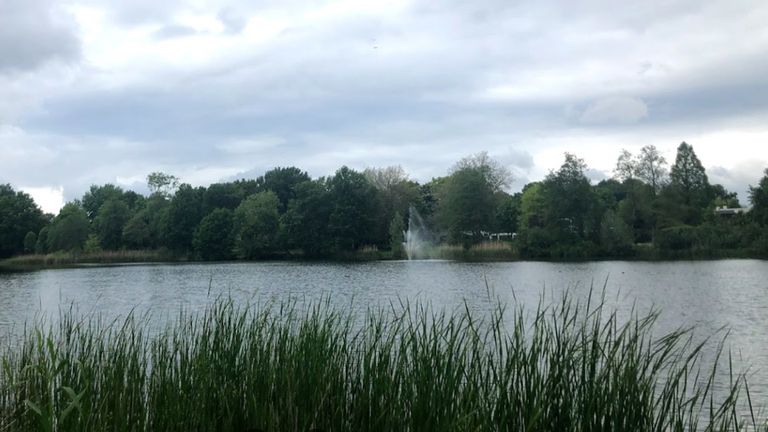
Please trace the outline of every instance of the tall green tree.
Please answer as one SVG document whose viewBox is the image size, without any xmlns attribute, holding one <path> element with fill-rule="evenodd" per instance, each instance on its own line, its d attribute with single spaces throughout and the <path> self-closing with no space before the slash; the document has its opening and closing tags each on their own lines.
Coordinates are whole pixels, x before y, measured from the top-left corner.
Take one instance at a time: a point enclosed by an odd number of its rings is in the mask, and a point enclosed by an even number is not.
<svg viewBox="0 0 768 432">
<path fill-rule="evenodd" d="M 689 225 L 698 225 L 702 221 L 704 214 L 712 199 L 712 190 L 704 168 L 694 151 L 692 146 L 684 142 L 677 149 L 676 161 L 671 170 L 670 177 L 670 185 L 666 190 L 663 198 L 661 211 L 666 217 L 668 225 L 680 224 Z"/>
<path fill-rule="evenodd" d="M 634 164 L 636 176 L 641 180 L 652 187 L 654 193 L 658 193 L 666 183 L 668 174 L 667 166 L 667 162 L 658 149 L 654 145 L 649 145 L 642 148 Z"/>
<path fill-rule="evenodd" d="M 588 239 L 599 224 L 599 216 L 595 216 L 597 198 L 585 173 L 587 167 L 584 160 L 566 152 L 564 162 L 559 170 L 548 175 L 543 183 L 545 198 L 548 206 L 546 226 L 558 235 L 560 241 Z"/>
<path fill-rule="evenodd" d="M 268 191 L 255 194 L 244 200 L 237 208 L 234 213 L 234 249 L 238 258 L 245 259 L 253 259 L 268 256 L 276 252 L 280 217 L 278 212 L 279 200 L 274 192 Z"/>
<path fill-rule="evenodd" d="M 96 185 L 92 185 L 89 190 L 83 196 L 82 201 L 82 206 L 91 222 L 95 220 L 101 207 L 108 201 L 112 200 L 113 201 L 122 200 L 124 192 L 123 189 L 112 184 L 105 184 L 100 186 Z"/>
<path fill-rule="evenodd" d="M 30 231 L 25 235 L 24 240 L 24 245 L 23 249 L 24 253 L 31 254 L 29 253 L 34 253 L 37 240 L 37 235 L 34 231 Z"/>
<path fill-rule="evenodd" d="M 694 151 L 693 147 L 685 142 L 682 142 L 677 150 L 677 154 L 675 163 L 672 167 L 670 175 L 671 182 L 673 186 L 679 188 L 682 193 L 685 200 L 689 202 L 701 198 L 701 196 L 709 192 L 710 186 L 708 178 L 704 168 Z"/>
<path fill-rule="evenodd" d="M 390 250 L 394 259 L 401 259 L 405 257 L 405 251 L 404 244 L 405 240 L 404 236 L 405 226 L 402 215 L 397 211 L 394 215 L 389 227 L 390 243 Z"/>
<path fill-rule="evenodd" d="M 609 256 L 629 256 L 632 252 L 632 247 L 634 243 L 634 237 L 631 229 L 618 214 L 609 208 L 604 214 L 601 222 L 600 231 L 600 242 L 603 253 Z"/>
<path fill-rule="evenodd" d="M 321 179 L 313 181 L 307 181 L 296 186 L 296 197 L 289 202 L 288 209 L 282 217 L 282 224 L 284 230 L 287 246 L 292 249 L 296 248 L 301 249 L 304 255 L 308 257 L 319 257 L 331 254 L 333 249 L 333 243 L 328 228 L 329 220 L 333 205 L 330 198 L 325 179 Z"/>
<path fill-rule="evenodd" d="M 149 214 L 147 209 L 142 209 L 134 214 L 126 223 L 123 228 L 122 239 L 125 246 L 130 249 L 143 249 L 152 247 L 156 247 L 156 245 L 152 243 L 152 236 L 150 228 Z"/>
<path fill-rule="evenodd" d="M 344 252 L 353 251 L 361 246 L 373 243 L 373 236 L 376 226 L 376 191 L 363 174 L 343 165 L 328 181 L 328 196 L 330 200 L 332 209 L 329 216 L 329 234 L 331 235 L 336 252 Z"/>
<path fill-rule="evenodd" d="M 233 211 L 225 208 L 218 208 L 203 218 L 195 232 L 193 242 L 195 250 L 199 257 L 205 260 L 212 260 L 219 261 L 232 259 L 233 255 L 234 244 L 233 237 Z"/>
<path fill-rule="evenodd" d="M 122 248 L 122 238 L 124 228 L 130 217 L 129 208 L 127 204 L 118 198 L 111 198 L 99 207 L 98 213 L 94 221 L 94 225 L 102 248 L 108 250 L 116 250 Z"/>
<path fill-rule="evenodd" d="M 44 215 L 29 195 L 21 191 L 14 191 L 10 184 L 0 185 L 0 259 L 24 252 L 24 239 L 28 232 L 38 232 L 46 223 Z"/>
<path fill-rule="evenodd" d="M 382 168 L 367 168 L 363 173 L 368 180 L 375 188 L 377 192 L 377 225 L 374 242 L 383 247 L 390 247 L 390 235 L 389 231 L 390 225 L 396 213 L 402 215 L 407 214 L 411 205 L 419 207 L 421 197 L 419 184 L 410 180 L 404 170 L 399 165 Z"/>
<path fill-rule="evenodd" d="M 467 169 L 479 172 L 483 177 L 494 193 L 501 191 L 508 187 L 512 180 L 512 175 L 508 168 L 496 160 L 492 159 L 485 150 L 484 151 L 468 156 L 456 163 L 452 169 L 452 173 Z"/>
<path fill-rule="evenodd" d="M 289 201 L 296 197 L 295 187 L 299 184 L 310 180 L 309 174 L 295 167 L 277 167 L 268 171 L 261 177 L 257 181 L 260 191 L 272 191 L 278 199 L 279 204 L 278 209 L 279 213 L 283 214 L 287 208 Z"/>
<path fill-rule="evenodd" d="M 168 198 L 172 196 L 174 192 L 179 186 L 180 181 L 178 177 L 162 172 L 153 172 L 147 175 L 147 184 L 151 194 L 158 194 L 164 197 Z"/>
<path fill-rule="evenodd" d="M 194 188 L 188 184 L 182 184 L 178 189 L 170 203 L 165 226 L 165 243 L 168 248 L 178 253 L 189 253 L 192 249 L 192 241 L 194 232 L 203 216 L 202 211 L 202 197 L 204 192 L 204 188 Z"/>
<path fill-rule="evenodd" d="M 496 203 L 493 184 L 489 182 L 484 172 L 478 168 L 466 167 L 453 172 L 441 190 L 439 205 L 439 220 L 448 233 L 452 242 L 460 242 L 467 246 L 482 239 L 482 232 L 491 232 L 495 222 Z"/>
<path fill-rule="evenodd" d="M 221 209 L 219 208 L 234 210 L 241 203 L 245 196 L 242 190 L 234 183 L 213 183 L 205 191 L 203 195 L 203 213 L 207 215 L 215 209 Z"/>
<path fill-rule="evenodd" d="M 72 251 L 77 252 L 81 251 L 90 231 L 89 221 L 85 211 L 78 202 L 71 202 L 64 205 L 60 212 L 56 217 L 50 227 L 48 234 L 48 251 Z"/>
<path fill-rule="evenodd" d="M 750 186 L 749 191 L 750 201 L 752 205 L 751 216 L 761 227 L 768 227 L 768 169 L 766 169 L 762 178 L 757 186 Z"/>
</svg>

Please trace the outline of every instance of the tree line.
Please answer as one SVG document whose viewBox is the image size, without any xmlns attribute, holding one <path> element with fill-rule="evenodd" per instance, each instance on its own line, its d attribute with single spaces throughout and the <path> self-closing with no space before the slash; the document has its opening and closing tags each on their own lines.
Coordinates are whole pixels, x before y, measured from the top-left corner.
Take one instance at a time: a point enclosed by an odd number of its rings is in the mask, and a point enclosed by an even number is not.
<svg viewBox="0 0 768 432">
<path fill-rule="evenodd" d="M 148 197 L 112 184 L 94 185 L 79 199 L 65 204 L 58 215 L 43 214 L 28 194 L 0 184 L 0 258 L 27 253 L 43 254 L 52 252 L 95 253 L 104 250 L 162 250 L 177 258 L 211 260 L 256 259 L 288 257 L 325 258 L 352 256 L 362 250 L 377 251 L 396 258 L 403 257 L 403 235 L 412 208 L 430 225 L 435 243 L 460 244 L 467 248 L 490 239 L 492 233 L 503 233 L 519 258 L 578 259 L 605 257 L 662 257 L 768 256 L 768 168 L 757 186 L 750 187 L 751 212 L 731 215 L 715 214 L 717 208 L 740 208 L 737 195 L 716 184 L 712 185 L 692 146 L 683 142 L 671 167 L 654 146 L 645 146 L 637 156 L 622 150 L 613 177 L 593 185 L 586 175 L 585 161 L 568 152 L 560 169 L 551 171 L 544 180 L 527 184 L 520 193 L 507 193 L 512 177 L 507 169 L 484 152 L 461 159 L 443 176 L 422 184 L 410 179 L 401 167 L 371 168 L 359 171 L 343 166 L 331 176 L 314 179 L 297 167 L 278 167 L 257 178 L 212 184 L 207 187 L 194 187 L 169 174 L 157 172 L 146 177 L 150 192 Z"/>
</svg>

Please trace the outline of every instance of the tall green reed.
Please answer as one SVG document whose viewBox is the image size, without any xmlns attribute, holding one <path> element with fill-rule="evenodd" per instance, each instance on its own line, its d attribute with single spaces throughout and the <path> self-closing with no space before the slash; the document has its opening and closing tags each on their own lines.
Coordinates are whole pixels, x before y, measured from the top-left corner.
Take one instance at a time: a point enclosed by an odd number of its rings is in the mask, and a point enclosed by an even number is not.
<svg viewBox="0 0 768 432">
<path fill-rule="evenodd" d="M 395 430 L 496 431 L 628 431 L 745 430 L 762 428 L 753 414 L 744 377 L 732 374 L 728 391 L 715 393 L 716 367 L 702 368 L 705 342 L 696 342 L 690 331 L 678 330 L 655 338 L 653 331 L 658 314 L 638 315 L 623 321 L 600 301 L 578 302 L 566 295 L 556 303 L 541 302 L 535 310 L 516 309 L 510 314 L 500 302 L 490 313 L 474 313 L 468 306 L 454 311 L 436 310 L 424 304 L 398 303 L 386 309 L 371 309 L 361 317 L 342 312 L 327 299 L 307 306 L 293 301 L 261 305 L 238 305 L 228 299 L 218 299 L 200 314 L 182 313 L 162 331 L 151 328 L 147 318 L 130 315 L 122 321 L 107 322 L 65 310 L 55 327 L 36 322 L 17 343 L 8 343 L 3 352 L 0 376 L 0 430 L 95 431 L 221 431 Z M 716 347 L 716 358 L 723 350 L 722 343 Z M 718 365 L 718 357 L 707 363 Z"/>
</svg>

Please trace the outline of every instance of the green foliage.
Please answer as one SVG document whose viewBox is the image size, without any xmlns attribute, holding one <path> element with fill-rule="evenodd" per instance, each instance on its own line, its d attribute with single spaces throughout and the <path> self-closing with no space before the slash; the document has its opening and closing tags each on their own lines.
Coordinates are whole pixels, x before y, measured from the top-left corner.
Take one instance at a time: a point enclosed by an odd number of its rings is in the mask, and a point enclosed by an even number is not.
<svg viewBox="0 0 768 432">
<path fill-rule="evenodd" d="M 173 195 L 174 192 L 179 185 L 179 179 L 172 175 L 160 172 L 152 172 L 147 177 L 147 184 L 152 195 L 156 194 L 167 198 Z"/>
<path fill-rule="evenodd" d="M 118 199 L 108 199 L 98 210 L 94 223 L 95 229 L 101 241 L 101 247 L 108 250 L 117 250 L 124 244 L 122 239 L 124 228 L 130 217 L 129 208 L 127 204 Z"/>
<path fill-rule="evenodd" d="M 233 236 L 233 213 L 230 209 L 219 208 L 204 217 L 195 232 L 193 242 L 196 253 L 204 260 L 218 260 L 216 261 L 228 260 L 232 258 L 234 245 Z"/>
<path fill-rule="evenodd" d="M 465 167 L 454 172 L 447 180 L 440 191 L 440 198 L 438 210 L 438 219 L 444 227 L 446 227 L 452 241 L 462 243 L 467 247 L 472 243 L 480 241 L 483 231 L 491 231 L 494 224 L 494 218 L 497 205 L 494 194 L 494 188 L 481 168 Z"/>
<path fill-rule="evenodd" d="M 405 226 L 402 215 L 398 212 L 396 212 L 390 224 L 389 230 L 390 242 L 390 247 L 393 259 L 401 259 L 405 258 L 405 251 L 404 244 L 405 240 L 404 236 Z"/>
<path fill-rule="evenodd" d="M 113 202 L 122 200 L 124 192 L 121 188 L 112 184 L 106 184 L 101 186 L 93 185 L 90 188 L 83 196 L 82 201 L 81 199 L 82 206 L 88 216 L 89 219 L 92 223 L 97 217 L 99 211 L 105 203 L 111 201 Z"/>
<path fill-rule="evenodd" d="M 77 203 L 72 202 L 64 205 L 59 214 L 54 220 L 49 229 L 47 237 L 49 251 L 71 251 L 76 252 L 81 251 L 90 231 L 89 221 L 85 210 Z"/>
<path fill-rule="evenodd" d="M 421 201 L 420 187 L 416 182 L 409 180 L 408 176 L 400 166 L 391 166 L 384 168 L 367 168 L 363 173 L 369 183 L 373 185 L 377 191 L 376 196 L 376 228 L 372 241 L 382 247 L 391 248 L 391 236 L 390 229 L 391 223 L 397 212 L 401 215 L 408 214 L 410 206 L 420 207 Z"/>
<path fill-rule="evenodd" d="M 241 202 L 245 196 L 242 190 L 234 183 L 216 183 L 210 185 L 203 194 L 203 211 L 206 215 L 216 209 L 225 209 L 234 210 Z"/>
<path fill-rule="evenodd" d="M 766 169 L 764 173 L 765 174 L 756 187 L 750 185 L 750 201 L 752 205 L 751 216 L 757 223 L 764 227 L 768 227 L 768 169 Z"/>
<path fill-rule="evenodd" d="M 37 241 L 37 235 L 34 231 L 29 231 L 24 238 L 24 253 L 34 253 Z"/>
<path fill-rule="evenodd" d="M 46 223 L 42 212 L 29 195 L 20 191 L 16 192 L 9 184 L 0 184 L 0 259 L 24 252 L 25 246 L 25 237 L 29 231 L 38 232 Z"/>
<path fill-rule="evenodd" d="M 632 230 L 614 211 L 609 209 L 605 213 L 601 221 L 600 234 L 600 243 L 604 254 L 608 256 L 629 256 L 632 252 L 634 241 Z"/>
<path fill-rule="evenodd" d="M 268 191 L 254 194 L 243 201 L 234 212 L 234 250 L 238 258 L 245 259 L 251 259 L 269 256 L 277 251 L 277 242 L 280 216 L 278 211 L 279 201 L 275 193 Z"/>
<path fill-rule="evenodd" d="M 559 170 L 547 176 L 542 185 L 547 210 L 546 215 L 545 226 L 554 232 L 560 243 L 577 242 L 588 239 L 599 225 L 599 217 L 596 213 L 597 197 L 584 173 L 586 166 L 583 160 L 578 158 L 574 155 L 566 153 L 564 163 Z"/>
<path fill-rule="evenodd" d="M 330 255 L 333 251 L 332 240 L 328 231 L 328 223 L 333 204 L 331 201 L 325 181 L 321 179 L 316 181 L 307 181 L 296 186 L 296 198 L 290 202 L 287 212 L 282 216 L 282 224 L 289 248 L 300 248 L 306 257 L 318 257 Z"/>
<path fill-rule="evenodd" d="M 94 234 L 89 234 L 83 246 L 83 252 L 86 254 L 96 254 L 101 252 L 102 250 L 101 244 L 98 236 Z"/>
<path fill-rule="evenodd" d="M 328 229 L 335 252 L 351 252 L 364 245 L 373 243 L 373 235 L 376 225 L 376 190 L 363 174 L 345 166 L 336 171 L 335 175 L 328 180 L 328 197 L 331 203 L 331 209 L 328 221 Z"/>
<path fill-rule="evenodd" d="M 518 222 L 520 218 L 522 194 L 520 193 L 511 196 L 504 193 L 497 195 L 496 201 L 498 202 L 495 213 L 495 232 L 512 233 L 517 233 L 519 230 L 519 226 Z"/>
<path fill-rule="evenodd" d="M 187 184 L 182 184 L 175 193 L 174 198 L 170 203 L 165 221 L 164 236 L 166 246 L 177 253 L 186 254 L 192 250 L 192 243 L 194 232 L 203 217 L 202 210 L 202 200 L 203 190 L 200 188 L 194 188 Z"/>
<path fill-rule="evenodd" d="M 658 193 L 667 182 L 668 171 L 666 167 L 667 161 L 655 146 L 650 145 L 642 148 L 640 153 L 635 162 L 635 172 L 637 177 L 651 187 L 654 193 Z"/>
<path fill-rule="evenodd" d="M 260 191 L 272 191 L 278 199 L 278 210 L 281 215 L 286 211 L 289 202 L 296 197 L 295 187 L 299 184 L 311 180 L 307 173 L 295 167 L 277 167 L 267 172 L 256 180 Z"/>
<path fill-rule="evenodd" d="M 245 179 L 195 188 L 186 184 L 179 186 L 177 177 L 158 172 L 148 175 L 152 195 L 145 197 L 110 184 L 92 187 L 84 194 L 82 204 L 72 203 L 57 217 L 42 214 L 28 195 L 15 191 L 8 185 L 0 185 L 0 258 L 24 252 L 43 254 L 64 250 L 81 251 L 89 233 L 97 235 L 104 250 L 149 249 L 181 260 L 196 255 L 205 259 L 228 259 L 228 250 L 235 249 L 237 257 L 250 259 L 281 256 L 350 259 L 382 257 L 380 250 L 400 256 L 398 215 L 407 214 L 411 205 L 419 212 L 430 232 L 435 251 L 464 246 L 449 254 L 463 260 L 475 251 L 481 257 L 576 259 L 603 256 L 667 257 L 768 256 L 768 235 L 762 234 L 768 223 L 768 173 L 749 191 L 753 209 L 747 216 L 716 214 L 716 207 L 739 207 L 738 196 L 719 185 L 710 185 L 705 171 L 689 143 L 681 144 L 669 179 L 664 158 L 654 146 L 643 147 L 637 156 L 622 150 L 613 178 L 593 186 L 585 174 L 586 163 L 574 155 L 566 154 L 563 165 L 540 182 L 525 184 L 521 193 L 510 195 L 503 190 L 511 181 L 509 170 L 483 152 L 464 158 L 453 166 L 448 176 L 437 177 L 422 185 L 410 179 L 401 167 L 369 168 L 361 173 L 343 166 L 332 177 L 313 180 L 297 167 L 276 168 L 255 179 Z M 517 233 L 509 246 L 492 252 L 477 249 L 495 233 Z M 259 204 L 245 203 L 245 197 L 270 192 L 277 201 L 275 218 L 272 199 L 258 198 Z M 227 217 L 220 210 L 231 210 L 232 236 L 224 235 Z M 241 207 L 239 220 L 233 211 Z"/>
<path fill-rule="evenodd" d="M 144 209 L 136 213 L 128 220 L 123 228 L 122 237 L 123 244 L 127 247 L 133 249 L 143 249 L 152 246 L 151 241 L 152 235 L 150 229 L 148 210 Z"/>
<path fill-rule="evenodd" d="M 49 227 L 47 226 L 42 228 L 38 234 L 34 250 L 36 254 L 44 254 L 49 252 L 49 239 L 48 241 Z"/>
</svg>

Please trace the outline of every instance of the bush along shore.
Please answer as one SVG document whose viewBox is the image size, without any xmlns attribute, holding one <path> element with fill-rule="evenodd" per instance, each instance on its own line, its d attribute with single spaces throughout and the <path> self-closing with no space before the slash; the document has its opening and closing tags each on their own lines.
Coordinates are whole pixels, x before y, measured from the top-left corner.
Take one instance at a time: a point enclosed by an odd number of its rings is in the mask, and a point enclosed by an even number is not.
<svg viewBox="0 0 768 432">
<path fill-rule="evenodd" d="M 482 318 L 468 307 L 452 312 L 439 312 L 424 306 L 404 304 L 385 310 L 371 310 L 363 317 L 354 317 L 331 306 L 328 300 L 306 307 L 293 302 L 256 306 L 240 306 L 221 298 L 199 314 L 182 313 L 162 331 L 150 326 L 147 320 L 134 316 L 111 323 L 65 310 L 52 327 L 38 322 L 27 327 L 24 335 L 5 343 L 0 371 L 0 431 L 240 431 L 253 430 L 276 431 L 508 431 L 696 431 L 765 430 L 762 420 L 755 418 L 745 379 L 732 373 L 730 388 L 714 394 L 715 368 L 703 369 L 704 344 L 696 344 L 688 331 L 677 331 L 659 336 L 652 333 L 657 315 L 635 316 L 624 323 L 602 305 L 577 304 L 566 297 L 561 301 L 536 310 L 507 312 L 502 305 Z"/>
</svg>

